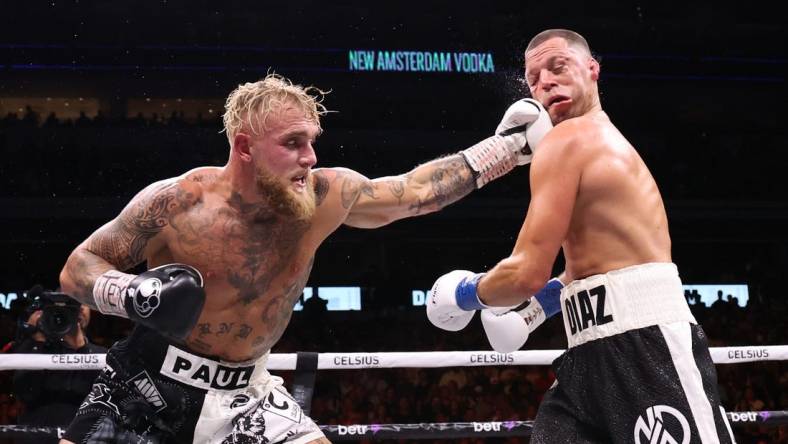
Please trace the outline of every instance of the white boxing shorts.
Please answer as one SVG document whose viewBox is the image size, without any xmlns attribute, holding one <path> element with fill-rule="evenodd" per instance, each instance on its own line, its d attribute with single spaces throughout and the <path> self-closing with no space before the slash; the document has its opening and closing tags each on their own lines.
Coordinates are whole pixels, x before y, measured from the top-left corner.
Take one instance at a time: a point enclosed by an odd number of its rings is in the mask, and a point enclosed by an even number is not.
<svg viewBox="0 0 788 444">
<path fill-rule="evenodd" d="M 696 443 L 730 443 L 734 440 L 717 392 L 717 377 L 704 332 L 697 324 L 686 302 L 676 266 L 671 263 L 651 263 L 621 269 L 575 281 L 562 289 L 561 305 L 569 349 L 552 363 L 557 379 L 540 404 L 531 437 L 531 443 L 651 443 L 655 442 Z"/>
</svg>

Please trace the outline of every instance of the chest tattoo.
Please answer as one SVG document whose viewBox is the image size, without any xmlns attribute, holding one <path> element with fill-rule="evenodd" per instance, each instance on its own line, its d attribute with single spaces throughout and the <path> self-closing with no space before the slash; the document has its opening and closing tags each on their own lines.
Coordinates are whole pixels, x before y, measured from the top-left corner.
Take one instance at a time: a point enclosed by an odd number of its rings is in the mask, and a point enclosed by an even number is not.
<svg viewBox="0 0 788 444">
<path fill-rule="evenodd" d="M 244 203 L 235 195 L 230 201 L 230 206 L 217 209 L 205 208 L 195 208 L 188 216 L 175 220 L 173 225 L 176 230 L 178 245 L 187 256 L 204 263 L 221 268 L 229 285 L 236 289 L 240 302 L 247 305 L 266 295 L 273 280 L 286 270 L 298 253 L 299 244 L 304 234 L 310 226 L 308 222 L 287 220 L 269 209 Z"/>
</svg>

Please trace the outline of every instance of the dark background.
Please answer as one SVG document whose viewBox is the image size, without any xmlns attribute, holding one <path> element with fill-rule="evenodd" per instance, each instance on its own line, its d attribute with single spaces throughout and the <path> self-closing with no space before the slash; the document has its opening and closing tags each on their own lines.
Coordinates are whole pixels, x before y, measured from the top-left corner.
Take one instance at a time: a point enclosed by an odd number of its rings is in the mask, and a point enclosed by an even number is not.
<svg viewBox="0 0 788 444">
<path fill-rule="evenodd" d="M 461 6 L 449 2 L 381 4 L 344 2 L 328 6 L 318 2 L 269 3 L 215 2 L 162 1 L 127 4 L 52 1 L 12 4 L 0 20 L 0 98 L 52 98 L 48 105 L 37 107 L 40 125 L 51 111 L 61 111 L 57 126 L 3 125 L 0 145 L 5 157 L 0 174 L 0 238 L 3 248 L 2 290 L 21 290 L 39 281 L 51 287 L 69 251 L 90 232 L 114 215 L 133 194 L 151 181 L 180 174 L 197 165 L 225 163 L 228 148 L 218 120 L 225 96 L 239 83 L 256 80 L 271 70 L 331 92 L 324 103 L 335 112 L 324 118 L 325 133 L 318 145 L 318 166 L 349 166 L 371 177 L 400 173 L 436 156 L 461 149 L 489 134 L 510 102 L 523 95 L 520 79 L 523 47 L 534 33 L 549 27 L 568 27 L 584 34 L 602 63 L 601 93 L 604 108 L 649 164 L 663 191 L 671 224 L 675 258 L 686 282 L 749 282 L 754 292 L 786 264 L 785 203 L 786 31 L 780 17 L 750 3 L 744 8 L 706 2 L 683 5 L 602 2 L 593 7 L 571 2 L 557 6 L 512 2 Z M 385 276 L 402 274 L 421 289 L 437 274 L 459 266 L 483 271 L 509 252 L 529 200 L 526 167 L 440 214 L 399 222 L 378 231 L 342 229 L 320 250 L 310 284 L 351 284 L 372 265 Z M 350 49 L 492 52 L 496 74 L 348 72 L 347 53 Z M 180 110 L 175 99 L 212 101 L 213 115 L 204 110 L 201 124 L 168 121 L 171 111 Z M 61 103 L 71 98 L 70 113 L 79 108 L 78 96 L 89 102 L 87 120 L 65 119 Z M 167 104 L 155 119 L 146 108 L 143 123 L 134 120 L 144 99 Z"/>
<path fill-rule="evenodd" d="M 536 32 L 553 27 L 569 28 L 584 34 L 602 65 L 600 88 L 603 107 L 648 163 L 666 200 L 675 257 L 684 283 L 748 283 L 751 300 L 767 313 L 784 313 L 784 291 L 780 283 L 788 264 L 786 161 L 786 24 L 772 3 L 666 2 L 389 2 L 269 2 L 211 1 L 109 2 L 57 1 L 7 2 L 0 14 L 0 153 L 0 292 L 21 292 L 38 282 L 52 289 L 67 255 L 86 236 L 117 213 L 133 194 L 150 182 L 180 174 L 198 165 L 224 165 L 228 150 L 219 119 L 225 97 L 239 83 L 253 81 L 272 71 L 331 92 L 323 103 L 334 112 L 323 119 L 324 133 L 317 144 L 318 166 L 348 166 L 370 177 L 398 174 L 439 155 L 455 152 L 491 134 L 507 105 L 525 94 L 521 84 L 522 49 Z M 362 285 L 365 289 L 362 306 L 371 309 L 352 318 L 362 333 L 384 313 L 388 322 L 413 318 L 432 337 L 437 332 L 424 324 L 422 309 L 408 308 L 411 288 L 428 288 L 436 276 L 456 268 L 484 271 L 509 254 L 529 201 L 526 166 L 438 214 L 398 222 L 378 230 L 339 229 L 318 252 L 309 285 Z M 492 52 L 495 74 L 349 72 L 349 49 Z M 749 312 L 738 315 L 763 327 L 765 334 L 746 336 L 744 341 L 785 342 L 785 319 L 775 315 L 760 319 Z M 411 330 L 408 342 L 386 334 L 380 344 L 358 344 L 363 351 L 425 347 Z M 309 343 L 291 325 L 281 349 L 328 348 L 324 343 Z M 480 348 L 486 345 L 474 339 L 467 345 Z"/>
</svg>

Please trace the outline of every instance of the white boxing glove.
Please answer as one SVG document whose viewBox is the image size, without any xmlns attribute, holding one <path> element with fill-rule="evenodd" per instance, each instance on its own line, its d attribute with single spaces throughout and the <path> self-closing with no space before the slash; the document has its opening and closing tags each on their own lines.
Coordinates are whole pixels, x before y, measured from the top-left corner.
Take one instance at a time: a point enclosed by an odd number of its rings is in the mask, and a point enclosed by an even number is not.
<svg viewBox="0 0 788 444">
<path fill-rule="evenodd" d="M 532 158 L 534 149 L 552 127 L 549 115 L 539 102 L 532 99 L 521 99 L 508 108 L 494 135 L 461 152 L 469 166 L 474 172 L 478 189 L 491 181 L 511 171 L 515 166 L 529 164 Z"/>
<path fill-rule="evenodd" d="M 507 308 L 504 312 L 492 309 L 482 310 L 480 317 L 486 335 L 490 344 L 495 351 L 501 353 L 509 353 L 520 349 L 525 343 L 530 333 L 530 330 L 528 325 L 520 314 Z"/>
<path fill-rule="evenodd" d="M 553 128 L 552 122 L 548 113 L 543 107 L 540 102 L 530 98 L 526 98 L 518 101 L 511 105 L 506 111 L 502 120 L 496 129 L 495 134 L 505 136 L 524 133 L 525 142 L 517 153 L 518 161 L 518 165 L 524 165 L 530 163 L 534 152 L 539 143 L 549 130 Z"/>
<path fill-rule="evenodd" d="M 560 312 L 560 294 L 563 284 L 559 279 L 553 278 L 544 287 L 531 298 L 527 306 L 516 311 L 506 307 L 497 307 L 481 311 L 481 319 L 484 330 L 492 348 L 497 352 L 508 353 L 518 350 L 525 344 L 531 332 L 541 325 L 546 319 Z"/>
<path fill-rule="evenodd" d="M 431 289 L 426 302 L 427 316 L 431 323 L 439 328 L 450 331 L 459 331 L 468 325 L 477 309 L 486 308 L 478 299 L 476 292 L 476 285 L 482 275 L 465 270 L 455 270 L 438 278 Z"/>
</svg>

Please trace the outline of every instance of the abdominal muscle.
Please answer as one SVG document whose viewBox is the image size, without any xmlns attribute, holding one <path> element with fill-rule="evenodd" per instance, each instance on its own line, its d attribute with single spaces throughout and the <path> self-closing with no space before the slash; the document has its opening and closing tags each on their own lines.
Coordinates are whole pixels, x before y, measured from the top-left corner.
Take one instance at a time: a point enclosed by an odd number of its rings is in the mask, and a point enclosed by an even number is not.
<svg viewBox="0 0 788 444">
<path fill-rule="evenodd" d="M 238 362 L 259 358 L 271 349 L 281 337 L 290 320 L 294 306 L 302 293 L 306 279 L 305 275 L 295 283 L 291 283 L 286 287 L 275 282 L 264 295 L 248 303 L 241 302 L 235 291 L 227 285 L 206 284 L 207 301 L 197 324 L 184 344 L 192 351 L 224 360 Z M 309 269 L 304 273 L 308 275 Z"/>
<path fill-rule="evenodd" d="M 235 272 L 238 268 L 219 261 L 210 262 L 194 255 L 188 259 L 164 250 L 148 261 L 150 267 L 165 263 L 180 262 L 189 264 L 200 270 L 203 275 L 206 301 L 198 321 L 188 337 L 182 344 L 191 352 L 227 361 L 240 362 L 259 358 L 271 349 L 281 337 L 290 320 L 294 306 L 302 293 L 312 268 L 313 256 L 302 250 L 290 258 L 272 257 L 260 262 L 266 266 L 278 268 L 279 273 L 273 276 L 260 274 L 264 278 L 239 290 Z M 285 265 L 276 264 L 284 259 Z"/>
</svg>

